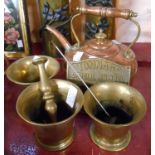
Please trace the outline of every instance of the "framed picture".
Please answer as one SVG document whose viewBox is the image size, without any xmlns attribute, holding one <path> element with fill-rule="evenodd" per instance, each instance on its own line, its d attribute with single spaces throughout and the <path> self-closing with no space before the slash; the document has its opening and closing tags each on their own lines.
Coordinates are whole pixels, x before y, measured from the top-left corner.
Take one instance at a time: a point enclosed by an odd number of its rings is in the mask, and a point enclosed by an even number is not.
<svg viewBox="0 0 155 155">
<path fill-rule="evenodd" d="M 4 0 L 4 52 L 6 57 L 11 58 L 16 58 L 23 57 L 29 54 L 30 51 L 28 34 L 28 29 L 27 25 L 28 25 L 26 17 L 25 10 L 24 5 L 25 7 L 24 0 Z"/>
</svg>

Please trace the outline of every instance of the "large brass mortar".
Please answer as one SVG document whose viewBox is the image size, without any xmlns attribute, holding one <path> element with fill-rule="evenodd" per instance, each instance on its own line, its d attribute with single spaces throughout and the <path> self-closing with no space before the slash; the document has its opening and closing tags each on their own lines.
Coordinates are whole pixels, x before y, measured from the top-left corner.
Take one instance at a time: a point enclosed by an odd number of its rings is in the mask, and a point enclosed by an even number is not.
<svg viewBox="0 0 155 155">
<path fill-rule="evenodd" d="M 64 121 L 49 123 L 44 124 L 42 123 L 38 123 L 31 121 L 30 116 L 33 112 L 37 111 L 37 110 L 40 106 L 42 97 L 42 93 L 39 89 L 39 83 L 36 83 L 31 85 L 24 89 L 20 95 L 19 96 L 16 105 L 16 109 L 19 116 L 26 122 L 34 128 L 35 135 L 37 140 L 40 145 L 47 149 L 52 151 L 61 150 L 65 148 L 71 144 L 74 138 L 74 119 L 81 109 L 83 104 L 83 94 L 79 87 L 72 83 L 68 81 L 62 80 L 55 80 L 51 79 L 50 82 L 54 95 L 58 98 L 63 97 L 61 98 L 65 101 L 69 90 L 71 86 L 75 87 L 77 90 L 77 94 L 74 105 L 74 113 L 69 117 L 63 120 Z"/>
<path fill-rule="evenodd" d="M 116 103 L 116 105 L 120 101 L 119 107 L 124 107 L 132 112 L 133 117 L 131 121 L 129 123 L 123 124 L 112 124 L 104 122 L 95 117 L 94 112 L 95 109 L 97 104 L 88 90 L 84 95 L 85 100 L 84 107 L 85 110 L 92 120 L 92 124 L 90 128 L 90 136 L 92 140 L 96 145 L 105 150 L 112 151 L 119 151 L 123 149 L 128 146 L 129 143 L 131 138 L 131 132 L 129 129 L 130 126 L 135 124 L 139 122 L 144 116 L 146 111 L 146 104 L 145 100 L 141 94 L 135 89 L 127 85 L 119 83 L 114 83 L 107 82 L 105 83 L 96 84 L 90 88 L 96 96 L 100 102 L 105 100 L 108 101 L 108 100 Z"/>
<path fill-rule="evenodd" d="M 43 57 L 47 58 L 47 62 L 45 64 L 45 68 L 48 78 L 51 78 L 57 74 L 60 68 L 60 66 L 58 62 L 53 58 L 48 56 L 40 55 L 38 56 L 28 56 L 20 59 L 11 64 L 7 69 L 6 74 L 9 80 L 15 83 L 20 85 L 24 85 L 24 86 L 32 84 L 32 83 L 40 81 L 39 71 L 38 70 L 37 66 L 32 63 L 33 59 L 36 57 Z"/>
</svg>

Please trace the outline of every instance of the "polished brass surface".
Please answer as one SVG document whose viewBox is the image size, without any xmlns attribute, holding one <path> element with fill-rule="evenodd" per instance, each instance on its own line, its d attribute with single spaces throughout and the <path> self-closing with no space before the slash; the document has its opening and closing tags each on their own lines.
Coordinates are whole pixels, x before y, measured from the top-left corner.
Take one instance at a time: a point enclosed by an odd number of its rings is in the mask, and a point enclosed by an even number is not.
<svg viewBox="0 0 155 155">
<path fill-rule="evenodd" d="M 34 111 L 40 106 L 42 97 L 42 93 L 40 92 L 39 83 L 32 84 L 22 91 L 22 92 L 19 96 L 16 105 L 16 109 L 19 116 L 26 122 L 34 128 L 35 134 L 40 144 L 46 149 L 55 151 L 56 150 L 60 150 L 65 148 L 72 142 L 73 138 L 73 133 L 74 127 L 73 125 L 74 119 L 81 109 L 83 104 L 84 100 L 83 94 L 79 87 L 72 83 L 68 81 L 62 80 L 57 80 L 52 79 L 50 82 L 52 89 L 56 90 L 58 90 L 54 92 L 54 95 L 58 98 L 63 97 L 61 98 L 65 101 L 69 90 L 71 86 L 75 87 L 78 91 L 77 92 L 77 96 L 75 101 L 74 112 L 71 116 L 66 119 L 63 120 L 63 121 L 45 124 L 38 123 L 31 121 L 30 116 L 30 114 Z"/>
<path fill-rule="evenodd" d="M 78 13 L 74 15 L 71 19 L 71 25 L 70 23 L 71 27 L 71 32 L 72 32 L 75 39 L 77 43 L 77 45 L 75 46 L 80 47 L 80 38 L 79 40 L 78 36 L 75 31 L 73 24 L 74 19 L 75 19 L 80 16 L 81 16 L 81 13 Z M 62 45 L 65 47 L 64 44 Z M 67 48 L 65 48 L 65 49 L 66 49 Z"/>
<path fill-rule="evenodd" d="M 92 120 L 92 124 L 90 129 L 90 133 L 92 141 L 101 148 L 102 148 L 109 151 L 118 151 L 123 149 L 128 146 L 131 137 L 129 127 L 137 123 L 144 117 L 146 110 L 146 103 L 144 97 L 135 89 L 127 85 L 120 83 L 110 82 L 106 82 L 104 83 L 100 83 L 95 85 L 90 88 L 96 96 L 97 97 L 99 101 L 109 100 L 110 101 L 115 101 L 116 105 L 115 106 L 124 107 L 132 112 L 133 118 L 129 123 L 123 124 L 112 124 L 106 123 L 100 120 L 94 116 L 94 111 L 96 107 L 96 103 L 97 104 L 91 95 L 87 90 L 85 94 L 84 95 L 85 100 L 84 107 L 85 110 Z M 119 104 L 117 102 L 121 101 Z"/>
<path fill-rule="evenodd" d="M 102 137 L 102 136 L 96 134 L 94 129 L 94 125 L 91 125 L 89 133 L 90 133 L 90 136 L 93 142 L 102 149 L 109 151 L 120 151 L 129 145 L 129 144 L 131 140 L 131 131 L 128 131 L 126 135 L 124 137 L 120 138 L 117 139 L 112 142 L 111 140 L 110 143 L 108 139 L 107 141 L 107 139 Z"/>
<path fill-rule="evenodd" d="M 129 48 L 125 51 L 126 57 L 129 57 L 130 59 L 130 52 L 129 51 L 132 46 L 136 43 L 139 38 L 141 32 L 141 28 L 138 22 L 135 20 L 131 18 L 130 17 L 130 21 L 134 23 L 136 25 L 137 29 L 137 34 L 135 38 L 128 47 Z"/>
<path fill-rule="evenodd" d="M 70 145 L 73 141 L 74 140 L 75 132 L 74 131 L 70 134 L 72 135 L 70 135 L 64 139 L 63 139 L 57 143 L 54 144 L 49 146 L 50 145 L 47 145 L 41 142 L 37 136 L 36 137 L 37 142 L 43 147 L 50 151 L 55 151 L 64 149 Z"/>
<path fill-rule="evenodd" d="M 29 56 L 25 57 L 16 61 L 9 66 L 6 71 L 6 74 L 9 80 L 17 84 L 22 85 L 28 85 L 39 81 L 39 72 L 37 66 L 36 67 L 33 63 L 32 65 L 32 60 L 37 56 Z M 60 66 L 58 62 L 54 59 L 51 57 L 41 55 L 38 57 L 44 57 L 48 59 L 48 60 L 45 64 L 45 68 L 48 78 L 50 78 L 56 75 L 58 72 L 60 68 Z"/>
<path fill-rule="evenodd" d="M 95 37 L 97 40 L 97 42 L 98 44 L 103 42 L 107 37 L 107 36 L 104 32 L 103 34 L 103 30 L 101 28 L 98 33 L 96 33 Z"/>
<path fill-rule="evenodd" d="M 39 70 L 40 78 L 40 89 L 43 93 L 43 100 L 45 100 L 45 109 L 48 113 L 48 115 L 49 115 L 52 122 L 56 122 L 57 120 L 56 121 L 57 111 L 57 106 L 54 99 L 54 96 L 51 85 L 50 84 L 49 80 L 46 74 L 45 67 L 45 62 L 47 62 L 47 58 L 43 57 L 40 57 L 32 60 L 33 64 L 37 65 Z"/>
</svg>

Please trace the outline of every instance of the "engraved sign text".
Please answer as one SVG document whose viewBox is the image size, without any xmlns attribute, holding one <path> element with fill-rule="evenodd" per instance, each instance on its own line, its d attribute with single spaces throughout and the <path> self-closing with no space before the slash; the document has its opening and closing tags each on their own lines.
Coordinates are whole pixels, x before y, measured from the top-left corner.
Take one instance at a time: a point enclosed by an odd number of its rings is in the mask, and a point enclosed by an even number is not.
<svg viewBox="0 0 155 155">
<path fill-rule="evenodd" d="M 130 79 L 131 66 L 124 66 L 113 62 L 105 59 L 98 58 L 94 58 L 92 59 L 88 59 L 77 62 L 70 62 L 74 68 L 75 68 L 78 73 L 86 83 L 93 84 L 98 82 L 111 81 L 126 83 L 129 83 Z M 68 64 L 67 67 L 67 79 L 69 80 L 80 81 L 80 80 L 76 74 Z"/>
</svg>

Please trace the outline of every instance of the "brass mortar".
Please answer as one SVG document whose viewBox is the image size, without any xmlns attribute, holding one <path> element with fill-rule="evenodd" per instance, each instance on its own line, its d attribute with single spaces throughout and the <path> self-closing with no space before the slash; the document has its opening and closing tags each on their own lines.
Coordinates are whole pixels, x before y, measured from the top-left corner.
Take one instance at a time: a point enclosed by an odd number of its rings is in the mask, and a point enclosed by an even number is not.
<svg viewBox="0 0 155 155">
<path fill-rule="evenodd" d="M 40 80 L 39 76 L 39 72 L 37 66 L 32 64 L 33 59 L 37 56 L 28 56 L 23 58 L 22 58 L 16 61 L 9 66 L 6 71 L 7 78 L 11 81 L 17 84 L 25 86 L 29 85 Z M 39 55 L 39 57 L 43 57 L 47 58 L 47 62 L 45 64 L 45 68 L 48 78 L 51 78 L 57 74 L 60 68 L 60 66 L 59 64 L 54 58 L 42 55 Z"/>
<path fill-rule="evenodd" d="M 74 138 L 74 119 L 81 109 L 83 104 L 83 98 L 84 100 L 83 94 L 79 87 L 72 83 L 68 81 L 62 80 L 55 80 L 51 79 L 50 82 L 51 86 L 54 91 L 53 92 L 56 98 L 57 97 L 61 97 L 65 102 L 68 92 L 69 88 L 72 86 L 76 88 L 77 90 L 77 96 L 74 104 L 74 112 L 71 116 L 66 119 L 63 120 L 63 121 L 45 124 L 33 122 L 30 118 L 30 114 L 34 111 L 40 106 L 42 97 L 42 93 L 40 90 L 39 82 L 31 85 L 24 89 L 20 95 L 19 96 L 16 105 L 16 109 L 18 114 L 23 120 L 34 128 L 35 135 L 38 142 L 38 143 L 46 149 L 52 151 L 60 150 L 64 149 L 69 146 L 72 142 Z"/>
<path fill-rule="evenodd" d="M 129 129 L 130 126 L 136 124 L 144 117 L 146 110 L 146 104 L 145 100 L 141 94 L 135 89 L 127 85 L 119 83 L 111 82 L 107 82 L 105 83 L 100 83 L 95 85 L 90 88 L 95 95 L 98 99 L 100 101 L 108 100 L 111 101 L 115 101 L 116 104 L 117 102 L 121 100 L 119 107 L 120 106 L 125 107 L 131 111 L 133 116 L 133 120 L 128 123 L 124 124 L 112 124 L 104 122 L 95 117 L 94 112 L 95 109 L 97 104 L 88 90 L 84 95 L 85 100 L 84 107 L 85 110 L 92 120 L 92 124 L 90 128 L 90 136 L 92 140 L 96 145 L 105 150 L 112 151 L 119 151 L 127 147 L 131 139 L 131 132 Z"/>
</svg>

